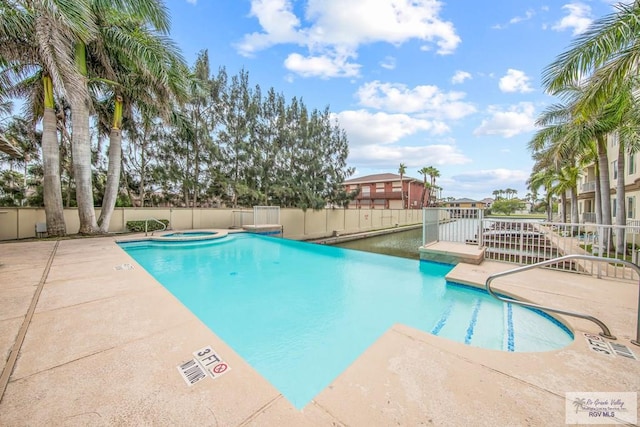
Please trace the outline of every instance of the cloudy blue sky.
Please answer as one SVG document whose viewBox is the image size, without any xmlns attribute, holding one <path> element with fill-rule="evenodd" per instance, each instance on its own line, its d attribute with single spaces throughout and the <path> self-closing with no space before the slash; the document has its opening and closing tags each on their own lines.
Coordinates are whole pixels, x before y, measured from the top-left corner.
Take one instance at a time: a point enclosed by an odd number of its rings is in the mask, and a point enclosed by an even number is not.
<svg viewBox="0 0 640 427">
<path fill-rule="evenodd" d="M 348 136 L 350 149 L 349 165 L 356 168 L 355 176 L 396 171 L 401 162 L 407 165 L 408 175 L 419 178 L 418 169 L 431 165 L 439 168 L 444 197 L 485 198 L 497 189 L 514 188 L 524 197 L 532 160 L 526 146 L 534 131 L 535 117 L 554 100 L 541 90 L 541 75 L 544 68 L 596 19 L 613 11 L 612 0 L 550 1 L 496 0 L 484 1 L 382 0 L 166 0 L 172 17 L 172 37 L 182 49 L 188 63 L 192 65 L 199 51 L 207 48 L 213 70 L 222 65 L 233 75 L 243 68 L 249 72 L 251 84 L 260 84 L 263 90 L 273 87 L 287 97 L 300 96 L 310 108 L 323 108 L 328 105 Z"/>
</svg>

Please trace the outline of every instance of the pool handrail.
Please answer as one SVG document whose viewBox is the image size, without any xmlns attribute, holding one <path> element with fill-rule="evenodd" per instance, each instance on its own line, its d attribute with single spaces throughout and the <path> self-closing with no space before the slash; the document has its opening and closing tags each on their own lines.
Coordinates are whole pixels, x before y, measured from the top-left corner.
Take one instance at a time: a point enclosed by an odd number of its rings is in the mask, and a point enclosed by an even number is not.
<svg viewBox="0 0 640 427">
<path fill-rule="evenodd" d="M 161 221 L 153 217 L 151 217 L 145 220 L 145 236 L 149 235 L 148 234 L 148 223 L 149 221 L 153 221 L 162 225 L 163 227 L 161 231 L 165 231 L 167 227 L 167 225 Z M 151 234 L 153 237 L 153 234 L 155 230 L 152 230 Z"/>
<path fill-rule="evenodd" d="M 603 330 L 599 334 L 606 338 L 614 340 L 617 338 L 611 334 L 608 327 L 601 321 L 593 316 L 575 312 L 539 305 L 518 300 L 508 297 L 504 297 L 495 293 L 491 287 L 491 283 L 494 279 L 548 265 L 555 264 L 569 260 L 576 259 L 587 260 L 597 262 L 621 263 L 635 270 L 640 279 L 640 267 L 628 261 L 614 258 L 609 258 L 578 254 L 571 254 L 543 261 L 533 264 L 523 266 L 497 273 L 489 275 L 485 283 L 485 287 L 488 293 L 495 298 L 501 301 L 513 304 L 566 315 L 580 318 L 594 322 Z M 636 330 L 636 339 L 631 341 L 632 344 L 640 346 L 640 288 L 639 291 Z"/>
</svg>

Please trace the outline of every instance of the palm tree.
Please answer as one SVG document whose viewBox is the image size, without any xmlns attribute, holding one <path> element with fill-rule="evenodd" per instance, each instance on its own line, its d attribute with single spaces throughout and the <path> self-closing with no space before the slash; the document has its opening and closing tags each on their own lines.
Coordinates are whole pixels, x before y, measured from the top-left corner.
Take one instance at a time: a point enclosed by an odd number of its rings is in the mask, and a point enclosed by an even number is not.
<svg viewBox="0 0 640 427">
<path fill-rule="evenodd" d="M 556 178 L 555 171 L 544 166 L 543 162 L 537 162 L 534 166 L 531 174 L 527 182 L 528 187 L 533 191 L 537 192 L 542 186 L 545 190 L 547 221 L 552 221 L 552 207 L 553 185 Z"/>
<path fill-rule="evenodd" d="M 117 199 L 122 158 L 122 124 L 125 116 L 131 124 L 133 111 L 139 104 L 163 114 L 165 118 L 169 116 L 169 105 L 173 104 L 177 97 L 182 97 L 184 92 L 184 78 L 187 74 L 186 66 L 179 52 L 171 41 L 158 34 L 151 24 L 160 18 L 136 15 L 125 16 L 110 10 L 104 10 L 98 17 L 100 35 L 99 42 L 88 43 L 87 48 L 95 68 L 93 71 L 112 82 L 109 88 L 110 95 L 105 101 L 102 118 L 102 133 L 109 134 L 109 160 L 105 192 L 100 217 L 97 222 L 100 232 L 107 232 L 111 216 Z M 162 29 L 167 26 L 163 22 Z"/>
<path fill-rule="evenodd" d="M 568 87 L 584 81 L 585 92 L 579 107 L 587 111 L 598 111 L 601 105 L 607 103 L 610 97 L 615 94 L 616 89 L 637 76 L 638 65 L 638 57 L 640 53 L 640 1 L 636 0 L 628 4 L 620 3 L 614 5 L 615 11 L 596 21 L 572 43 L 571 48 L 562 54 L 543 71 L 543 84 L 551 94 L 560 94 Z"/>
<path fill-rule="evenodd" d="M 428 187 L 427 179 L 427 175 L 428 175 L 430 171 L 429 167 L 424 167 L 417 171 L 419 173 L 423 175 L 423 192 L 421 198 L 421 206 L 424 207 L 425 205 L 425 199 Z"/>
<path fill-rule="evenodd" d="M 72 111 L 72 147 L 74 163 L 74 175 L 76 183 L 76 195 L 80 223 L 79 234 L 90 234 L 98 231 L 93 200 L 93 189 L 91 175 L 91 145 L 89 129 L 90 107 L 89 86 L 89 61 L 92 44 L 121 54 L 117 57 L 121 62 L 126 55 L 127 60 L 140 60 L 148 65 L 159 58 L 149 54 L 152 49 L 144 52 L 144 44 L 132 42 L 132 37 L 125 37 L 128 29 L 133 36 L 143 33 L 147 24 L 155 31 L 167 33 L 169 29 L 169 21 L 166 7 L 158 0 L 133 0 L 128 2 L 91 0 L 91 23 L 95 28 L 92 39 L 86 40 L 75 38 L 75 66 L 82 77 L 77 90 L 70 99 Z M 109 59 L 97 57 L 103 60 L 103 67 Z M 117 26 L 118 22 L 126 25 Z M 142 28 L 134 28 L 136 24 Z M 110 64 L 106 64 L 107 70 Z"/>
<path fill-rule="evenodd" d="M 601 107 L 597 114 L 586 116 L 577 106 L 583 91 L 581 87 L 567 88 L 565 95 L 569 98 L 567 104 L 555 104 L 546 109 L 536 122 L 538 126 L 544 127 L 536 133 L 528 147 L 534 151 L 543 150 L 551 145 L 555 145 L 554 151 L 561 157 L 565 157 L 573 155 L 586 155 L 591 152 L 594 141 L 597 152 L 597 169 L 599 177 L 601 224 L 606 225 L 611 225 L 611 211 L 609 167 L 607 152 L 606 134 L 616 129 L 616 124 L 610 119 L 611 115 L 607 108 Z"/>
<path fill-rule="evenodd" d="M 430 179 L 430 189 L 433 190 L 435 189 L 436 178 L 440 176 L 440 172 L 435 167 L 431 166 L 430 166 L 428 167 L 427 168 L 427 175 L 429 175 Z M 431 205 L 435 203 L 435 197 L 433 197 L 433 195 L 430 190 L 429 197 L 429 205 Z"/>
<path fill-rule="evenodd" d="M 400 163 L 398 171 L 400 175 L 401 191 L 402 204 L 402 208 L 405 209 L 404 188 L 404 184 L 403 179 L 404 175 L 406 172 L 406 166 L 404 163 Z"/>
<path fill-rule="evenodd" d="M 73 53 L 73 44 L 74 40 L 89 41 L 95 29 L 91 16 L 88 0 L 38 2 L 24 1 L 0 2 L 0 13 L 3 23 L 0 27 L 0 56 L 5 74 L 5 82 L 18 89 L 20 80 L 39 78 L 41 83 L 40 107 L 33 116 L 42 118 L 42 142 L 44 177 L 44 192 L 45 210 L 48 235 L 59 236 L 66 234 L 66 228 L 63 214 L 59 167 L 60 160 L 57 136 L 55 105 L 55 93 L 61 98 L 64 94 L 74 99 L 81 90 L 81 80 L 78 72 L 74 66 Z M 33 101 L 30 105 L 39 108 Z"/>
</svg>

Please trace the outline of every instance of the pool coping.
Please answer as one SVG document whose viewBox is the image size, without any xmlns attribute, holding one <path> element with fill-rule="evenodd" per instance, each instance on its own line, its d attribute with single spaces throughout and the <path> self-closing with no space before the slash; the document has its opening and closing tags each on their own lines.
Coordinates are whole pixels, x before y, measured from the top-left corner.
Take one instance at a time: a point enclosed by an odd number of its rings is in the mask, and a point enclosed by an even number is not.
<svg viewBox="0 0 640 427">
<path fill-rule="evenodd" d="M 305 408 L 299 412 L 234 351 L 205 326 L 115 243 L 123 238 L 104 238 L 0 244 L 0 296 L 4 309 L 0 317 L 0 350 L 8 357 L 31 304 L 35 304 L 31 321 L 26 323 L 24 341 L 0 405 L 0 425 L 45 424 L 85 425 L 202 423 L 224 425 L 414 425 L 419 423 L 492 425 L 521 424 L 562 424 L 565 416 L 564 393 L 574 391 L 640 391 L 640 361 L 599 355 L 589 349 L 584 333 L 597 334 L 597 327 L 589 322 L 558 316 L 575 331 L 575 339 L 567 348 L 541 353 L 510 353 L 467 346 L 399 324 L 393 326 Z M 498 289 L 542 304 L 554 303 L 581 310 L 592 309 L 607 322 L 616 336 L 640 358 L 640 350 L 628 343 L 636 324 L 628 320 L 637 300 L 637 285 L 543 270 L 495 281 Z M 189 387 L 180 376 L 176 366 L 192 357 L 191 352 L 210 344 L 233 369 L 219 378 L 209 378 Z M 446 276 L 449 281 L 480 286 L 489 274 L 511 268 L 512 264 L 484 262 L 478 266 L 459 264 Z M 39 300 L 34 298 L 40 282 L 43 288 Z M 48 273 L 47 259 L 52 259 Z"/>
</svg>

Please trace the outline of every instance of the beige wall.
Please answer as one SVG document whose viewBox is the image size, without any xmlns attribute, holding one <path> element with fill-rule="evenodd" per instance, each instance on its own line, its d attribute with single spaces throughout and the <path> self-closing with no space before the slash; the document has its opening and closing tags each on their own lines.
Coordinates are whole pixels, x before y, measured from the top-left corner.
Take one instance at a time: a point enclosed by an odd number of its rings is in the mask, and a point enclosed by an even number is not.
<svg viewBox="0 0 640 427">
<path fill-rule="evenodd" d="M 344 234 L 410 224 L 422 223 L 422 211 L 418 209 L 413 210 L 371 209 L 329 209 L 317 211 L 309 210 L 305 212 L 299 209 L 281 209 L 280 217 L 284 232 L 284 237 L 298 240 L 319 238 L 332 236 L 336 232 Z M 223 209 L 157 208 L 116 208 L 111 219 L 109 232 L 126 232 L 126 221 L 154 218 L 170 220 L 170 229 L 183 230 L 209 228 L 230 228 L 233 224 L 233 209 Z M 0 208 L 0 240 L 11 240 L 35 237 L 35 223 L 46 222 L 44 208 Z M 79 228 L 77 209 L 65 209 L 64 213 L 68 234 L 76 234 Z M 96 214 L 100 215 L 100 210 L 96 209 Z"/>
</svg>

